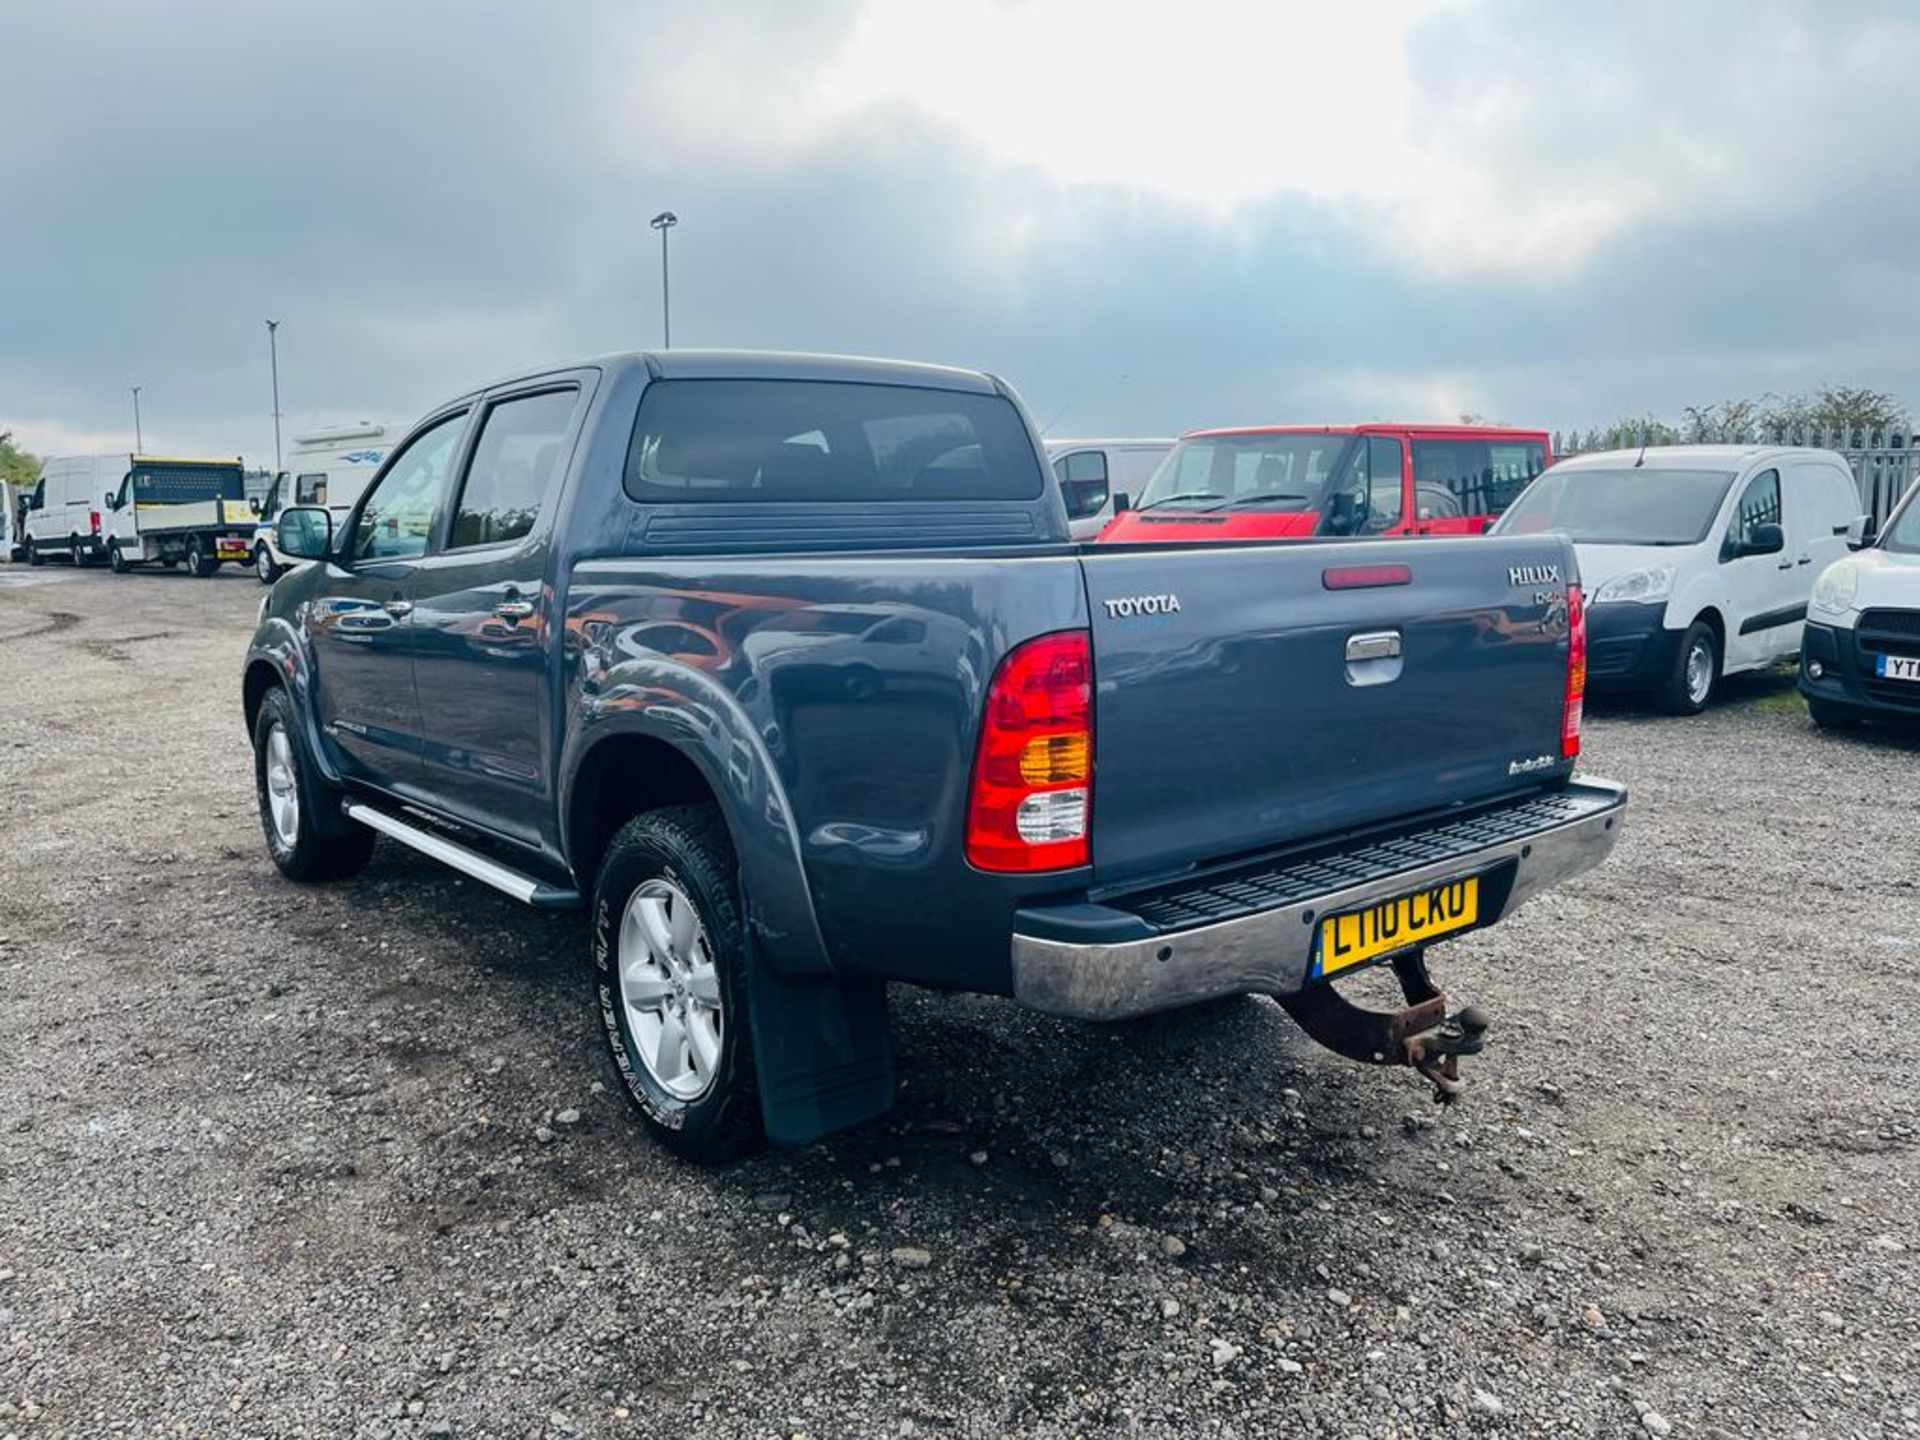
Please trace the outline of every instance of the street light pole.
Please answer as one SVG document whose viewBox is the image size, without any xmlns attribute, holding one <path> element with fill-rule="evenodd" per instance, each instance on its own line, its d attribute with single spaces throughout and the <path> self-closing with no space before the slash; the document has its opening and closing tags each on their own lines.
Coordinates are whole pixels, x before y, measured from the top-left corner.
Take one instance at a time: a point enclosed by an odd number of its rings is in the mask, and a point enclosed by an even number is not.
<svg viewBox="0 0 1920 1440">
<path fill-rule="evenodd" d="M 140 412 L 139 397 L 142 386 L 130 386 L 133 402 L 134 415 L 136 424 L 136 453 L 144 452 Z"/>
<path fill-rule="evenodd" d="M 672 211 L 662 211 L 650 220 L 650 226 L 660 232 L 662 251 L 662 298 L 663 348 L 671 349 L 669 268 L 668 253 L 668 231 L 678 223 L 677 217 Z"/>
<path fill-rule="evenodd" d="M 282 470 L 281 413 L 278 391 L 277 364 L 277 329 L 280 321 L 266 318 L 265 323 L 269 332 L 274 430 L 275 434 L 275 476 Z"/>
</svg>

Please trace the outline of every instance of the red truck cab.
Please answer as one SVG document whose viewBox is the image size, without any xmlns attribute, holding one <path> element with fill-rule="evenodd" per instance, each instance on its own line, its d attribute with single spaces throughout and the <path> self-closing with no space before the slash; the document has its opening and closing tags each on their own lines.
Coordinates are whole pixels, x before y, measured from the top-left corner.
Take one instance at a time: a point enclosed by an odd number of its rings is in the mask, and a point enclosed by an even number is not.
<svg viewBox="0 0 1920 1440">
<path fill-rule="evenodd" d="M 1270 426 L 1197 430 L 1184 435 L 1137 498 L 1099 534 L 1100 544 L 1325 536 L 1480 534 L 1554 458 L 1547 432 L 1494 426 L 1362 424 L 1343 426 Z"/>
</svg>

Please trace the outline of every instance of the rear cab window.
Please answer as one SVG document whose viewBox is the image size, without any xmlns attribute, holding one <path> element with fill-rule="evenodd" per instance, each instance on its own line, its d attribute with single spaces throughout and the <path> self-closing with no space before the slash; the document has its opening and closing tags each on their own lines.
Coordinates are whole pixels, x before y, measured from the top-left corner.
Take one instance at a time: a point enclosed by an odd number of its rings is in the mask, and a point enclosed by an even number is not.
<svg viewBox="0 0 1920 1440">
<path fill-rule="evenodd" d="M 916 387 L 815 380 L 669 379 L 652 382 L 643 394 L 626 465 L 625 490 L 635 501 L 657 504 L 762 502 L 873 503 L 928 501 L 1031 501 L 1043 492 L 1044 476 L 1029 433 L 1016 407 L 1001 395 Z"/>
</svg>

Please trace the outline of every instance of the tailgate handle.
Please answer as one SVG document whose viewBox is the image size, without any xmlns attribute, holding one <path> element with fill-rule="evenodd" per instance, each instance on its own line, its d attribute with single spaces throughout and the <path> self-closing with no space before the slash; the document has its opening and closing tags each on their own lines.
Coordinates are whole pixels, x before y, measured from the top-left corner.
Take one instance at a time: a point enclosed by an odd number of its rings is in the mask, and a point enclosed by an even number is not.
<svg viewBox="0 0 1920 1440">
<path fill-rule="evenodd" d="M 1376 631 L 1356 634 L 1349 637 L 1346 644 L 1346 660 L 1351 663 L 1400 657 L 1402 652 L 1402 637 L 1398 631 Z"/>
</svg>

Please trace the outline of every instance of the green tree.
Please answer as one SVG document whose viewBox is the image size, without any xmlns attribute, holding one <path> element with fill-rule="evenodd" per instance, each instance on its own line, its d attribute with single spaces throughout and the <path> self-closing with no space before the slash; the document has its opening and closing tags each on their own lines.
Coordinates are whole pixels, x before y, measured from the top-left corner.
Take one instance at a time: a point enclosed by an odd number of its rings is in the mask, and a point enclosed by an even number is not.
<svg viewBox="0 0 1920 1440">
<path fill-rule="evenodd" d="M 0 431 L 0 482 L 11 483 L 17 487 L 30 486 L 37 480 L 40 468 L 40 460 L 14 443 L 10 431 Z"/>
</svg>

